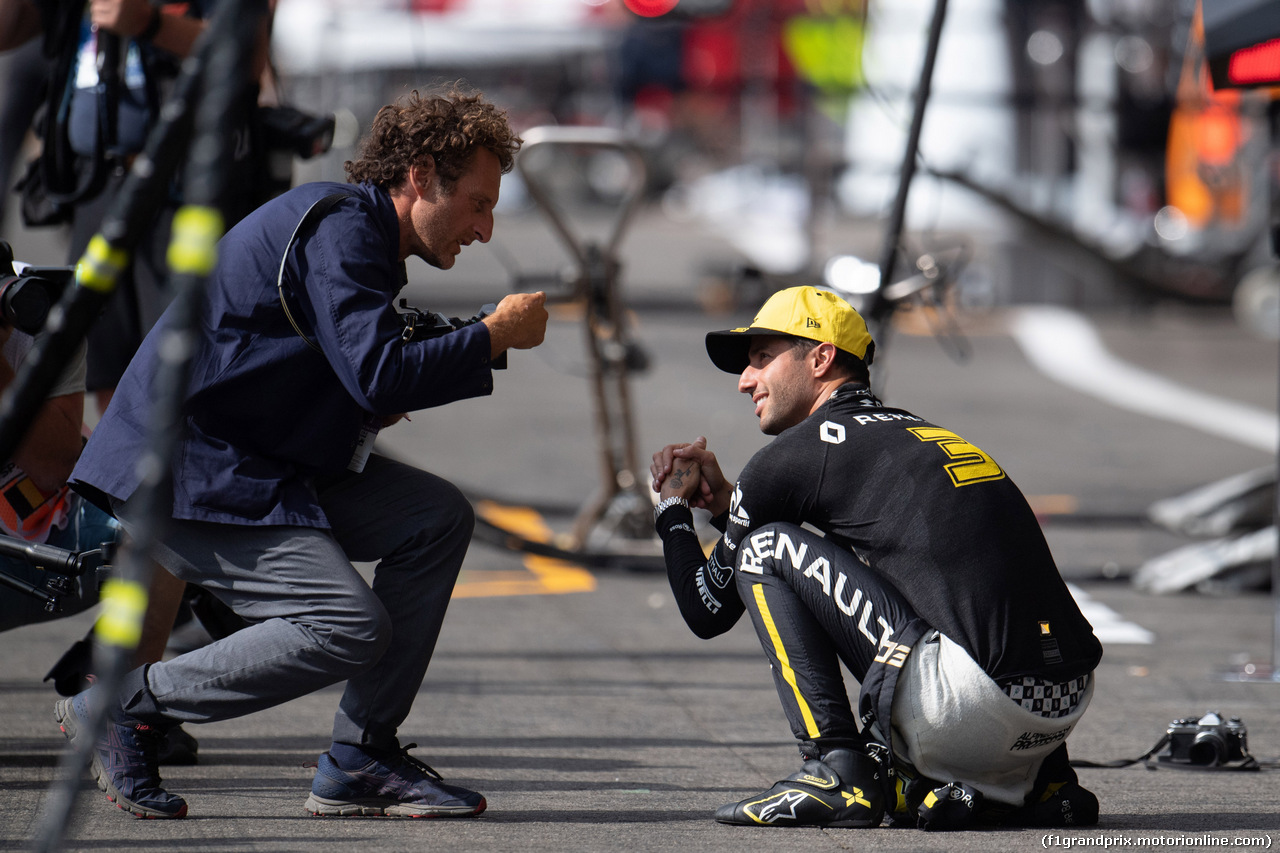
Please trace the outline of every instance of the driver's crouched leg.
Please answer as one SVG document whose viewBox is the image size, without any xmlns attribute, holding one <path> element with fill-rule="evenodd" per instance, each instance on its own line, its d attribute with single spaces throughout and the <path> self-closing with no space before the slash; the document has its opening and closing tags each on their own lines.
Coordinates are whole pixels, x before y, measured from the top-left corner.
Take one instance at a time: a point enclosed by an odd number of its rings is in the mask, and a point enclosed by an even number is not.
<svg viewBox="0 0 1280 853">
<path fill-rule="evenodd" d="M 802 768 L 761 793 L 719 808 L 714 817 L 722 823 L 763 826 L 873 827 L 882 823 L 886 808 L 886 771 L 868 752 L 867 740 L 851 707 L 841 667 L 842 661 L 860 682 L 877 673 L 881 683 L 886 683 L 885 669 L 901 665 L 924 626 L 899 593 L 843 547 L 794 525 L 775 522 L 756 529 L 741 546 L 738 556 L 736 586 L 771 667 L 779 698 L 801 752 Z M 874 634 L 865 629 L 866 622 L 878 626 Z"/>
</svg>

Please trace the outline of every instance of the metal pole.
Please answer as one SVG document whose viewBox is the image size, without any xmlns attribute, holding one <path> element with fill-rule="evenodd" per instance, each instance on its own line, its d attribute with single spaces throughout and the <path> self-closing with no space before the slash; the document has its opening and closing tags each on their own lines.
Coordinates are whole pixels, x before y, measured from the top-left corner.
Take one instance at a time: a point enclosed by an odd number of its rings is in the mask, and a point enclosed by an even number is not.
<svg viewBox="0 0 1280 853">
<path fill-rule="evenodd" d="M 197 116 L 197 136 L 190 150 L 185 178 L 188 202 L 175 217 L 168 259 L 176 294 L 157 374 L 148 451 L 140 464 L 146 473 L 136 496 L 141 505 L 140 521 L 119 563 L 119 575 L 103 593 L 104 612 L 95 629 L 102 655 L 95 652 L 96 685 L 107 701 L 90 704 L 90 718 L 76 737 L 75 749 L 65 754 L 37 829 L 35 850 L 50 851 L 60 848 L 79 789 L 79 778 L 106 723 L 107 707 L 131 665 L 145 612 L 151 567 L 150 556 L 172 508 L 172 456 L 177 444 L 180 413 L 192 351 L 192 330 L 197 320 L 204 281 L 213 268 L 222 221 L 215 206 L 222 201 L 228 178 L 227 166 L 234 161 L 229 129 L 233 127 L 249 81 L 244 69 L 250 68 L 267 0 L 228 0 L 217 10 L 194 61 L 188 60 L 183 76 L 199 76 L 199 66 L 208 65 Z M 123 227 L 126 216 L 110 223 Z M 125 235 L 139 233 L 125 228 Z"/>
<path fill-rule="evenodd" d="M 1273 640 L 1270 664 L 1270 674 L 1271 680 L 1280 680 L 1276 670 L 1280 665 L 1280 543 L 1277 543 L 1276 553 L 1273 557 L 1271 575 L 1273 607 Z M 1276 504 L 1272 519 L 1275 530 L 1276 536 L 1280 538 L 1280 446 L 1277 446 L 1277 467 Z M 1280 386 L 1278 388 L 1278 409 L 1280 409 Z"/>
<path fill-rule="evenodd" d="M 892 283 L 895 270 L 897 250 L 904 224 L 906 207 L 910 186 L 915 172 L 921 132 L 927 104 L 930 95 L 932 78 L 946 12 L 947 0 L 936 0 L 927 40 L 925 55 L 916 92 L 915 103 L 896 195 L 890 215 L 879 261 L 881 288 L 873 295 L 867 318 L 873 326 L 886 328 L 873 328 L 872 333 L 881 347 L 881 336 L 886 333 L 887 320 L 893 309 L 893 303 L 882 295 L 884 287 Z"/>
</svg>

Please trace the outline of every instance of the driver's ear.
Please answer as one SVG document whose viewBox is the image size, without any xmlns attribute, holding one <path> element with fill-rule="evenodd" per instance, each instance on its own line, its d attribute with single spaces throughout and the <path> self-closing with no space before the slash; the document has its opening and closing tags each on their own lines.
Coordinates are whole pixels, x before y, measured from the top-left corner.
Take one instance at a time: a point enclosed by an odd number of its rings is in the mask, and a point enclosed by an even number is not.
<svg viewBox="0 0 1280 853">
<path fill-rule="evenodd" d="M 831 343 L 820 343 L 817 347 L 811 348 L 810 353 L 814 360 L 813 367 L 814 375 L 820 378 L 824 377 L 834 366 L 836 354 L 836 348 Z"/>
</svg>

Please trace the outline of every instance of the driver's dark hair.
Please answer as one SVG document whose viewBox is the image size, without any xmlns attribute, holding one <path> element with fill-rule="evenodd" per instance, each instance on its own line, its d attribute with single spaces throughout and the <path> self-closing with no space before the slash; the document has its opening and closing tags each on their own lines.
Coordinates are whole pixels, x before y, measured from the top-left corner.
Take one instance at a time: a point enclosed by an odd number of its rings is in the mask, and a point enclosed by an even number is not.
<svg viewBox="0 0 1280 853">
<path fill-rule="evenodd" d="M 483 96 L 455 88 L 442 95 L 422 97 L 416 90 L 396 103 L 385 106 L 378 112 L 361 146 L 358 159 L 345 162 L 344 167 L 349 183 L 369 182 L 385 190 L 400 186 L 406 178 L 411 166 L 432 162 L 445 190 L 449 191 L 466 170 L 473 155 L 479 149 L 489 150 L 498 158 L 502 174 L 510 172 L 522 141 L 510 127 L 505 112 L 484 100 Z"/>
<path fill-rule="evenodd" d="M 856 382 L 866 387 L 870 387 L 868 361 L 873 358 L 874 350 L 874 343 L 869 343 L 867 352 L 868 362 L 836 346 L 836 354 L 833 365 L 836 370 L 848 377 L 849 381 Z M 791 342 L 791 348 L 801 350 L 797 357 L 810 351 L 817 346 L 819 342 L 812 339 L 789 335 L 788 337 Z"/>
</svg>

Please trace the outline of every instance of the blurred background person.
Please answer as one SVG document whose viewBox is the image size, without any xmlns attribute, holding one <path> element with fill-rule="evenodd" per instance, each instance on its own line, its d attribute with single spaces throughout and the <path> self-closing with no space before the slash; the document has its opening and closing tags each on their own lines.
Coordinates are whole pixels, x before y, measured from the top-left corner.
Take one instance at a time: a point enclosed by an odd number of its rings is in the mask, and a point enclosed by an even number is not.
<svg viewBox="0 0 1280 853">
<path fill-rule="evenodd" d="M 12 49 L 41 35 L 48 64 L 48 87 L 44 111 L 35 129 L 41 138 L 41 154 L 24 184 L 24 209 L 28 226 L 70 224 L 69 264 L 79 260 L 126 179 L 132 160 L 143 150 L 148 134 L 158 121 L 161 106 L 179 72 L 180 61 L 190 54 L 217 0 L 152 5 L 148 0 L 62 0 L 37 5 L 29 0 L 0 0 L 0 50 Z M 143 232 L 104 312 L 90 330 L 85 389 L 94 395 L 98 411 L 105 411 L 120 377 L 143 338 L 169 302 L 166 259 L 172 216 L 182 201 L 180 183 L 176 179 L 154 221 Z M 226 213 L 230 225 L 256 205 L 250 125 L 241 128 L 245 144 L 237 147 L 235 197 Z M 265 68 L 267 36 L 265 32 L 260 63 Z M 256 103 L 258 92 L 248 94 Z"/>
</svg>

